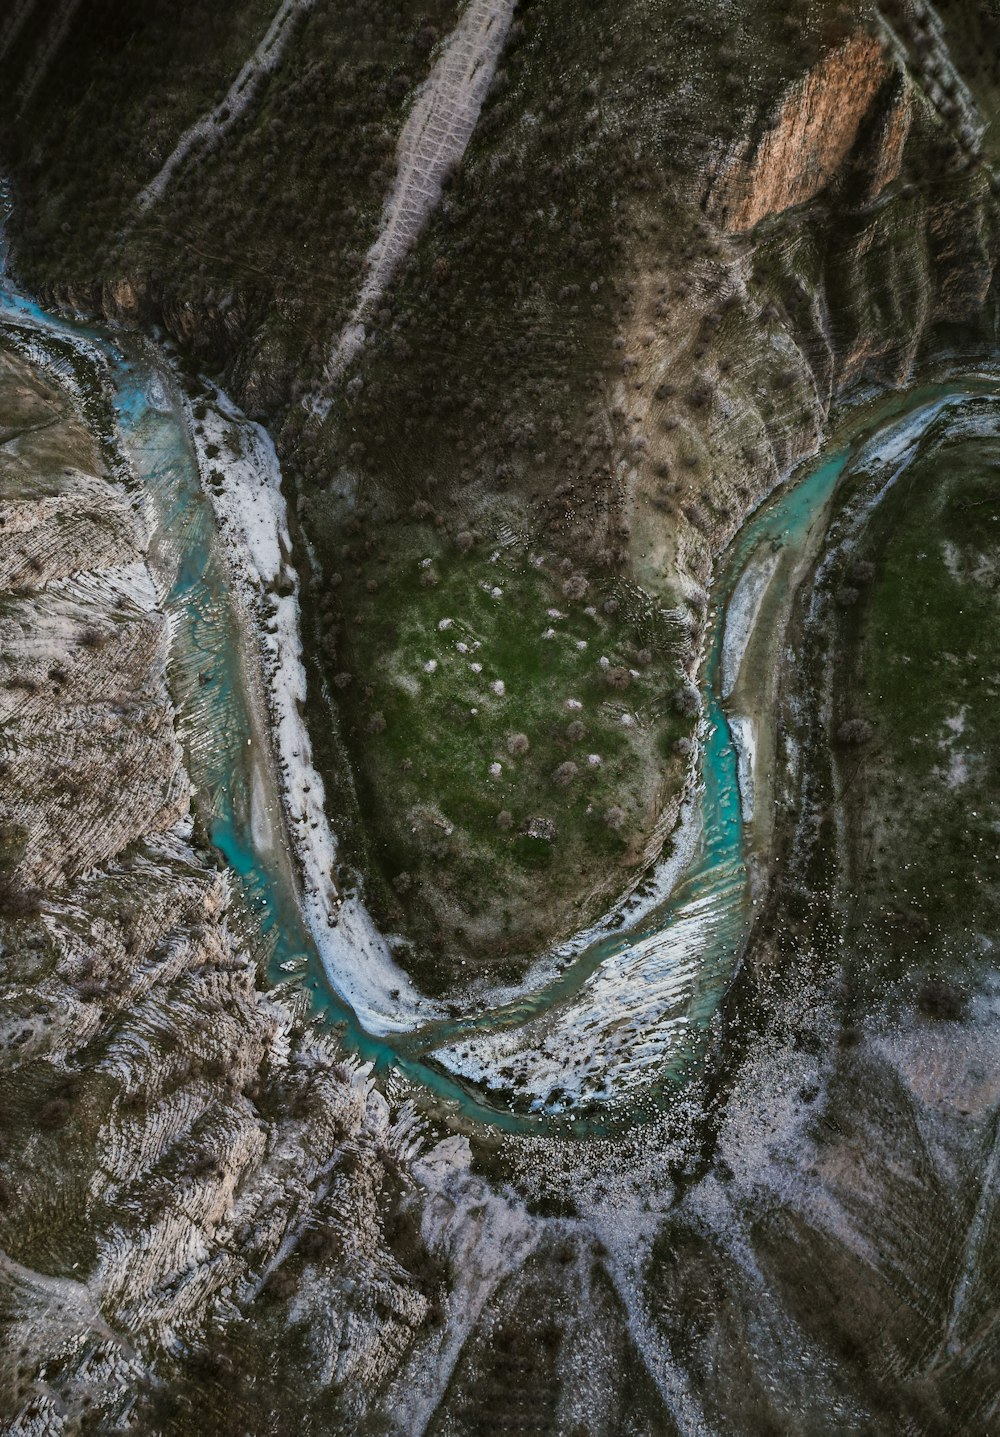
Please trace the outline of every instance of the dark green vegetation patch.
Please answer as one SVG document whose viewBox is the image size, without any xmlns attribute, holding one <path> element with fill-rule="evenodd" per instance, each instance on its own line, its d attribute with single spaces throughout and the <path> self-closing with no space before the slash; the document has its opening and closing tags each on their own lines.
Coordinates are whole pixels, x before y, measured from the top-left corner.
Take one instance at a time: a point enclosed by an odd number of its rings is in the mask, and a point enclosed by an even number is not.
<svg viewBox="0 0 1000 1437">
<path fill-rule="evenodd" d="M 858 878 L 858 922 L 892 972 L 910 972 L 929 985 L 920 1005 L 935 1016 L 956 1016 L 960 1005 L 947 985 L 977 971 L 992 948 L 998 915 L 997 857 L 1000 826 L 1000 744 L 996 720 L 1000 683 L 1000 458 L 995 406 L 983 403 L 950 430 L 945 416 L 870 521 L 863 545 L 843 573 L 839 593 L 850 687 L 843 692 L 834 727 L 848 814 L 851 858 Z"/>
<path fill-rule="evenodd" d="M 426 520 L 407 527 L 355 522 L 328 553 L 326 620 L 327 666 L 343 717 L 343 732 L 357 775 L 358 798 L 370 837 L 368 859 L 387 923 L 404 903 L 415 919 L 416 963 L 425 982 L 438 986 L 441 944 L 478 961 L 530 952 L 541 935 L 579 922 L 623 884 L 653 826 L 665 793 L 675 791 L 686 762 L 673 745 L 690 727 L 691 695 L 676 661 L 675 619 L 625 584 L 594 585 L 568 564 L 518 541 L 493 550 L 466 531 L 454 537 Z"/>
</svg>

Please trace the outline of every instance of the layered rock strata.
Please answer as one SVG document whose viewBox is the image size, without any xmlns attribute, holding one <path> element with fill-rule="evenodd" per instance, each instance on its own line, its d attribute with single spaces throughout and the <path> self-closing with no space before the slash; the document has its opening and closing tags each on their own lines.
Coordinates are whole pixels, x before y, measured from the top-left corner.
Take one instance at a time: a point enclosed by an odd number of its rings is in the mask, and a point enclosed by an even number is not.
<svg viewBox="0 0 1000 1437">
<path fill-rule="evenodd" d="M 147 554 L 152 519 L 141 494 L 109 475 L 69 396 L 11 352 L 0 355 L 2 634 L 2 811 L 0 815 L 0 928 L 4 973 L 0 1006 L 3 1148 L 0 1158 L 0 1264 L 3 1274 L 0 1413 L 18 1433 L 73 1431 L 85 1409 L 114 1429 L 158 1391 L 168 1354 L 203 1348 L 226 1323 L 253 1307 L 265 1287 L 273 1311 L 294 1300 L 297 1321 L 315 1321 L 317 1355 L 334 1371 L 348 1409 L 406 1349 L 434 1294 L 394 1257 L 383 1226 L 393 1216 L 416 1138 L 407 1108 L 391 1110 L 367 1074 L 310 1024 L 305 996 L 262 992 L 245 919 L 232 911 L 229 881 L 192 842 L 189 791 L 165 673 L 170 638 Z"/>
</svg>

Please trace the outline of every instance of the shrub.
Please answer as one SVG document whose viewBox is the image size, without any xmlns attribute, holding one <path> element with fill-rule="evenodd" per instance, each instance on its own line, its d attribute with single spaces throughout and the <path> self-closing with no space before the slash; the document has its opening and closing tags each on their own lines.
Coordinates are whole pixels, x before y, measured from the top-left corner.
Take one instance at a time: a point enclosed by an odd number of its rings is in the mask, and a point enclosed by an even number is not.
<svg viewBox="0 0 1000 1437">
<path fill-rule="evenodd" d="M 35 917 L 39 914 L 41 906 L 41 896 L 37 890 L 18 886 L 11 879 L 0 877 L 0 914 L 7 918 L 12 919 Z"/>
<path fill-rule="evenodd" d="M 840 743 L 849 746 L 859 746 L 868 743 L 873 735 L 873 727 L 867 720 L 860 718 L 852 718 L 841 723 L 837 730 L 837 738 Z"/>
<path fill-rule="evenodd" d="M 936 977 L 931 977 L 922 985 L 917 998 L 918 1008 L 925 1017 L 957 1022 L 962 1016 L 965 1006 L 965 998 L 957 988 L 946 980 Z"/>
<path fill-rule="evenodd" d="M 568 740 L 575 743 L 582 741 L 585 735 L 585 729 L 583 724 L 580 720 L 575 720 L 567 726 L 565 732 Z"/>
<path fill-rule="evenodd" d="M 673 697 L 674 706 L 681 715 L 688 718 L 694 718 L 701 710 L 701 700 L 697 688 L 692 684 L 685 684 L 676 690 Z"/>
<path fill-rule="evenodd" d="M 263 1290 L 265 1300 L 276 1301 L 288 1301 L 294 1294 L 298 1285 L 298 1281 L 294 1273 L 288 1267 L 280 1267 L 270 1275 Z"/>
<path fill-rule="evenodd" d="M 619 666 L 608 668 L 605 675 L 608 685 L 618 691 L 625 691 L 631 685 L 631 676 L 627 668 Z"/>
<path fill-rule="evenodd" d="M 24 825 L 13 823 L 2 823 L 0 827 L 0 871 L 13 868 L 20 862 L 24 855 L 28 840 L 28 831 Z"/>
<path fill-rule="evenodd" d="M 509 735 L 507 741 L 507 749 L 509 754 L 515 757 L 524 755 L 528 752 L 530 745 L 527 735 L 519 732 Z"/>
<path fill-rule="evenodd" d="M 693 526 L 703 533 L 707 533 L 711 527 L 711 522 L 707 514 L 700 504 L 694 501 L 690 501 L 683 504 L 681 508 L 683 514 Z M 694 460 L 690 467 L 694 467 L 697 463 L 697 456 L 687 456 L 684 463 L 688 463 L 688 459 Z"/>
<path fill-rule="evenodd" d="M 610 806 L 605 813 L 605 824 L 614 831 L 619 831 L 624 824 L 626 817 L 625 811 L 620 806 Z"/>
<path fill-rule="evenodd" d="M 72 1110 L 70 1102 L 66 1098 L 54 1097 L 42 1107 L 37 1116 L 38 1126 L 44 1129 L 53 1129 L 62 1126 L 70 1117 Z"/>
<path fill-rule="evenodd" d="M 553 773 L 552 778 L 552 782 L 558 786 L 566 786 L 572 782 L 576 777 L 578 772 L 577 765 L 571 761 L 566 761 L 558 766 Z"/>
</svg>

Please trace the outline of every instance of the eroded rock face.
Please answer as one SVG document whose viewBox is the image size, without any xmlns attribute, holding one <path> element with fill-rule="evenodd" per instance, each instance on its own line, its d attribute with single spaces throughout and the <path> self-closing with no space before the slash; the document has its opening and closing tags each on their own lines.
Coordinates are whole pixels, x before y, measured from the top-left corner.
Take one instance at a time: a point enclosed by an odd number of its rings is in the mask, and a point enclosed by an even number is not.
<svg viewBox="0 0 1000 1437">
<path fill-rule="evenodd" d="M 725 229 L 734 232 L 750 231 L 763 220 L 812 199 L 838 174 L 851 152 L 874 99 L 889 76 L 890 66 L 880 42 L 870 36 L 859 33 L 822 59 L 783 99 L 776 117 L 760 139 L 745 146 L 731 159 L 716 187 L 713 204 Z M 889 156 L 880 186 L 892 175 L 892 160 Z M 896 152 L 901 150 L 900 136 L 890 136 Z M 894 128 L 901 132 L 901 119 Z"/>
<path fill-rule="evenodd" d="M 170 634 L 147 559 L 148 523 L 142 498 L 109 474 L 69 395 L 16 356 L 0 353 L 0 609 L 2 780 L 0 787 L 0 1120 L 0 1421 L 23 1433 L 72 1431 L 84 1411 L 116 1431 L 142 1389 L 152 1403 L 171 1353 L 210 1348 L 226 1325 L 259 1306 L 265 1314 L 254 1338 L 270 1353 L 292 1323 L 309 1329 L 321 1384 L 336 1380 L 344 1408 L 354 1411 L 410 1346 L 444 1270 L 413 1280 L 387 1237 L 415 1146 L 411 1115 L 377 1094 L 365 1067 L 345 1058 L 332 1035 L 316 1032 L 301 991 L 263 993 L 252 953 L 234 930 L 229 881 L 192 842 L 189 791 L 166 674 Z M 417 1235 L 402 1255 L 419 1263 L 423 1251 Z"/>
<path fill-rule="evenodd" d="M 865 176 L 864 200 L 870 203 L 901 174 L 904 151 L 913 120 L 914 107 L 911 85 L 907 75 L 899 73 L 889 81 L 883 112 L 875 121 L 873 131 L 860 157 Z"/>
</svg>

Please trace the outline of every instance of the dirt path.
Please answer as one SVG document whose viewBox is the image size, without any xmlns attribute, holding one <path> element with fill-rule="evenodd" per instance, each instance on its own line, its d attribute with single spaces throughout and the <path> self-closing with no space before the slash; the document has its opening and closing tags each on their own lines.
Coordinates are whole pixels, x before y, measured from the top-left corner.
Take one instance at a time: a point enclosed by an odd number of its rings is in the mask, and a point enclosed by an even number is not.
<svg viewBox="0 0 1000 1437">
<path fill-rule="evenodd" d="M 38 57 L 28 71 L 18 92 L 19 112 L 27 105 L 49 68 L 50 64 L 66 37 L 80 4 L 80 0 L 65 0 L 57 10 L 47 31 Z M 20 28 L 21 18 L 15 15 L 12 24 L 14 38 Z"/>
</svg>

